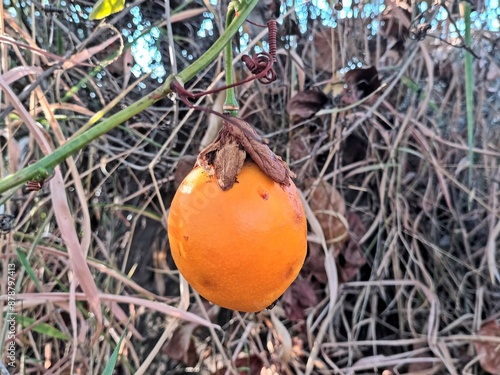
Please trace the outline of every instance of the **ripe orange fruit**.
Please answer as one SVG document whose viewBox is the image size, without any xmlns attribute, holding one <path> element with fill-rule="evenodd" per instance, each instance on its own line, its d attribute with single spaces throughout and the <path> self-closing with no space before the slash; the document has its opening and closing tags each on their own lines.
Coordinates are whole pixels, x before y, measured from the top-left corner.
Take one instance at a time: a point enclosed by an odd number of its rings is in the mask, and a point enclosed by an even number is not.
<svg viewBox="0 0 500 375">
<path fill-rule="evenodd" d="M 225 192 L 221 190 L 215 177 L 211 177 L 200 167 L 193 169 L 179 187 L 171 204 L 168 220 L 168 233 L 172 256 L 180 272 L 197 292 L 208 300 L 225 308 L 247 312 L 257 312 L 269 306 L 281 296 L 297 276 L 305 260 L 307 241 L 307 231 L 305 213 L 297 190 L 293 182 L 288 187 L 277 184 L 260 170 L 254 162 L 245 162 L 234 186 Z"/>
</svg>

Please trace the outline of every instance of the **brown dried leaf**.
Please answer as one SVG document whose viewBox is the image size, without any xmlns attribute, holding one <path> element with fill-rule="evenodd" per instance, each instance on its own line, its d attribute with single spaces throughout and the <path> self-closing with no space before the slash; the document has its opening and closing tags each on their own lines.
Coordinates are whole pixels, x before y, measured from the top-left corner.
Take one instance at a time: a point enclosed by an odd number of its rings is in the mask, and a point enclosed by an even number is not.
<svg viewBox="0 0 500 375">
<path fill-rule="evenodd" d="M 175 330 L 171 338 L 162 351 L 170 358 L 182 362 L 188 366 L 195 366 L 198 360 L 198 354 L 197 354 L 193 338 L 193 333 L 197 326 L 196 324 L 188 323 L 180 326 Z"/>
<path fill-rule="evenodd" d="M 303 320 L 306 317 L 305 310 L 313 306 L 317 306 L 318 300 L 310 281 L 306 279 L 297 279 L 287 290 L 284 294 L 283 301 L 285 311 L 287 318 L 293 321 Z"/>
<path fill-rule="evenodd" d="M 369 68 L 358 68 L 348 71 L 345 76 L 345 88 L 342 95 L 342 101 L 347 104 L 351 104 L 355 103 L 371 94 L 379 88 L 381 84 L 381 82 L 378 76 L 378 70 L 373 66 Z"/>
<path fill-rule="evenodd" d="M 323 92 L 316 90 L 308 90 L 299 92 L 288 102 L 287 107 L 287 111 L 289 116 L 292 123 L 296 123 L 309 118 L 313 116 L 317 112 L 324 107 L 324 105 L 328 102 L 328 98 Z"/>
<path fill-rule="evenodd" d="M 404 41 L 408 37 L 409 33 L 409 28 L 410 24 L 411 14 L 408 10 L 394 4 L 396 6 L 389 7 L 386 11 L 382 18 L 382 23 L 380 29 L 381 35 L 388 38 L 392 38 L 397 41 Z"/>
<path fill-rule="evenodd" d="M 474 341 L 475 350 L 480 358 L 480 364 L 483 369 L 484 370 L 492 374 L 500 374 L 500 346 L 497 342 L 481 341 Z M 500 337 L 500 328 L 499 324 L 495 321 L 490 321 L 483 324 L 481 328 L 478 333 L 483 336 L 487 336 Z"/>
<path fill-rule="evenodd" d="M 343 141 L 341 145 L 342 155 L 342 165 L 349 165 L 360 161 L 365 160 L 366 155 L 367 151 L 367 144 L 365 139 L 355 134 L 351 134 Z"/>
<path fill-rule="evenodd" d="M 319 140 L 322 136 L 320 134 L 323 127 L 324 129 L 321 117 L 317 117 L 308 121 L 308 126 L 304 127 L 301 127 L 290 132 L 289 148 L 290 152 L 289 156 L 290 160 L 294 165 L 294 169 L 298 176 L 298 181 L 302 181 L 309 176 L 315 176 L 316 160 L 318 156 L 315 150 L 319 144 Z"/>
<path fill-rule="evenodd" d="M 339 57 L 340 53 L 340 37 L 337 30 L 325 27 L 317 30 L 314 34 L 314 40 L 313 40 L 315 64 L 318 71 L 324 71 L 330 73 L 334 70 L 338 69 L 339 67 L 334 68 L 332 65 L 332 53 Z M 332 40 L 331 32 L 335 33 L 334 42 Z M 332 52 L 332 48 L 335 50 Z"/>
<path fill-rule="evenodd" d="M 311 154 L 311 148 L 309 144 L 309 134 L 302 132 L 301 134 L 297 134 L 290 142 L 290 157 L 292 161 L 296 161 L 302 159 Z"/>
<path fill-rule="evenodd" d="M 223 127 L 216 140 L 200 152 L 197 163 L 211 175 L 215 175 L 222 190 L 228 190 L 233 186 L 240 171 L 243 166 L 247 153 L 263 172 L 276 182 L 280 184 L 289 185 L 291 181 L 290 178 L 292 174 L 285 162 L 270 149 L 264 141 L 248 123 L 240 119 L 232 117 L 223 121 Z"/>
<path fill-rule="evenodd" d="M 123 53 L 120 55 L 111 63 L 106 67 L 109 72 L 116 76 L 123 77 L 128 81 L 129 77 L 124 77 L 124 75 L 130 75 L 130 71 L 134 64 L 134 58 L 132 54 L 131 49 L 123 50 Z M 118 51 L 120 48 L 118 44 L 116 46 L 114 45 L 106 49 L 106 54 L 108 54 L 112 51 Z"/>
<path fill-rule="evenodd" d="M 193 336 L 194 331 L 201 325 L 195 322 L 183 322 L 174 332 L 168 343 L 164 346 L 163 351 L 167 356 L 178 361 L 181 361 L 188 366 L 195 366 L 198 361 L 198 354 L 196 350 L 195 342 Z M 220 310 L 218 306 L 211 305 L 207 302 L 201 306 L 197 304 L 192 305 L 191 312 L 187 314 L 194 314 L 198 316 L 202 315 L 202 310 L 206 310 L 207 313 L 210 320 L 214 320 Z"/>
<path fill-rule="evenodd" d="M 361 267 L 366 264 L 366 260 L 361 248 L 359 245 L 359 241 L 366 232 L 366 228 L 357 214 L 350 212 L 347 215 L 350 231 L 350 239 L 346 246 L 340 251 L 338 262 L 339 263 L 339 274 L 341 282 L 345 282 L 356 276 Z"/>
<path fill-rule="evenodd" d="M 328 280 L 324 264 L 325 264 L 325 253 L 320 244 L 313 242 L 309 242 L 308 250 L 308 254 L 306 260 L 302 269 L 301 273 L 305 275 L 313 275 L 319 283 L 326 284 L 327 280 Z"/>
<path fill-rule="evenodd" d="M 344 200 L 340 193 L 329 183 L 321 180 L 314 189 L 310 197 L 310 205 L 323 230 L 327 243 L 332 243 L 341 244 L 348 239 L 347 222 L 345 215 L 346 209 Z M 311 187 L 316 180 L 311 178 L 306 180 L 306 186 Z"/>
</svg>

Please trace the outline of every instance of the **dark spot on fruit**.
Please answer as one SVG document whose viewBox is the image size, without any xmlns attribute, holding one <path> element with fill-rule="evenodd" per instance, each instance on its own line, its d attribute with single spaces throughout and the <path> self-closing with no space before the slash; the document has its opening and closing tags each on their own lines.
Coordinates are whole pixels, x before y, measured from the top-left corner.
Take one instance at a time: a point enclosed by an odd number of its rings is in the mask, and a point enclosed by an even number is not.
<svg viewBox="0 0 500 375">
<path fill-rule="evenodd" d="M 291 265 L 286 269 L 285 274 L 285 278 L 287 279 L 293 274 L 294 270 L 294 267 L 295 266 Z"/>
<path fill-rule="evenodd" d="M 185 241 L 188 241 L 189 237 L 185 235 L 183 237 Z"/>
<path fill-rule="evenodd" d="M 267 200 L 269 199 L 269 195 L 268 195 L 267 191 L 262 191 L 258 193 L 260 194 L 259 195 L 263 198 L 261 199 Z"/>
<path fill-rule="evenodd" d="M 213 289 L 215 286 L 214 282 L 209 278 L 205 277 L 201 277 L 200 280 L 200 282 L 204 287 Z"/>
<path fill-rule="evenodd" d="M 296 267 L 295 262 L 294 264 L 293 262 L 289 264 L 284 273 L 284 278 L 287 279 L 295 273 Z"/>
</svg>

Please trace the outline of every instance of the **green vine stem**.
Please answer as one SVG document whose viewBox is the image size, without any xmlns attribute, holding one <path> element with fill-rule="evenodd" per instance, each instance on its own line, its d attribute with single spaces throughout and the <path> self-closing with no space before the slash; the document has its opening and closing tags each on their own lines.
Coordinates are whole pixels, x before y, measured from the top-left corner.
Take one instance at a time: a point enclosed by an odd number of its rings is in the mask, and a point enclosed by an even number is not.
<svg viewBox="0 0 500 375">
<path fill-rule="evenodd" d="M 469 188 L 473 188 L 473 180 L 474 154 L 473 148 L 474 146 L 474 132 L 475 128 L 474 119 L 474 88 L 473 65 L 473 57 L 470 50 L 465 50 L 465 79 L 466 115 L 468 140 L 469 176 Z M 465 27 L 465 42 L 467 47 L 470 48 L 472 44 L 471 29 L 471 4 L 467 1 L 463 1 L 461 4 L 463 8 Z"/>
<path fill-rule="evenodd" d="M 53 169 L 71 155 L 81 150 L 91 142 L 139 113 L 170 93 L 170 85 L 174 79 L 183 84 L 193 78 L 214 60 L 232 39 L 247 17 L 257 4 L 259 0 L 252 0 L 244 1 L 240 0 L 238 3 L 238 17 L 234 17 L 230 24 L 210 48 L 192 64 L 175 76 L 169 76 L 164 85 L 158 88 L 133 104 L 97 124 L 82 134 L 59 147 L 55 151 L 36 162 L 24 168 L 19 171 L 0 180 L 0 193 L 3 193 L 22 184 L 27 181 L 44 176 L 48 176 Z"/>
<path fill-rule="evenodd" d="M 234 71 L 232 63 L 233 61 L 233 49 L 232 42 L 228 42 L 225 47 L 225 69 L 226 85 L 229 86 L 234 83 Z M 223 107 L 223 112 L 236 117 L 238 116 L 238 112 L 239 106 L 235 93 L 235 88 L 231 87 L 226 90 L 226 98 Z M 228 28 L 236 16 L 237 18 L 235 7 L 235 2 L 231 2 L 228 7 L 226 19 L 226 23 L 225 27 Z"/>
</svg>

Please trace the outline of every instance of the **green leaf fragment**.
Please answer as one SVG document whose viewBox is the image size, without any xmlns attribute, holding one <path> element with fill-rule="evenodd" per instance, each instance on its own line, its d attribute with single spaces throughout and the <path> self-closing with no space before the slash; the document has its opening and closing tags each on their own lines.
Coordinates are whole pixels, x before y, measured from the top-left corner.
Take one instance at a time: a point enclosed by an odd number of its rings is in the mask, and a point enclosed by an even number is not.
<svg viewBox="0 0 500 375">
<path fill-rule="evenodd" d="M 46 323 L 38 323 L 37 325 L 35 319 L 22 315 L 16 314 L 16 322 L 20 324 L 24 327 L 28 327 L 36 323 L 36 325 L 32 327 L 32 330 L 41 334 L 54 338 L 64 340 L 68 340 L 68 338 L 63 332 L 52 326 Z"/>
<path fill-rule="evenodd" d="M 119 351 L 123 340 L 127 331 L 127 330 L 126 326 L 110 358 L 108 363 L 106 365 L 102 374 L 103 375 L 112 375 L 114 372 L 115 367 L 117 362 Z M 129 318 L 129 322 L 130 324 L 130 320 Z"/>
</svg>

